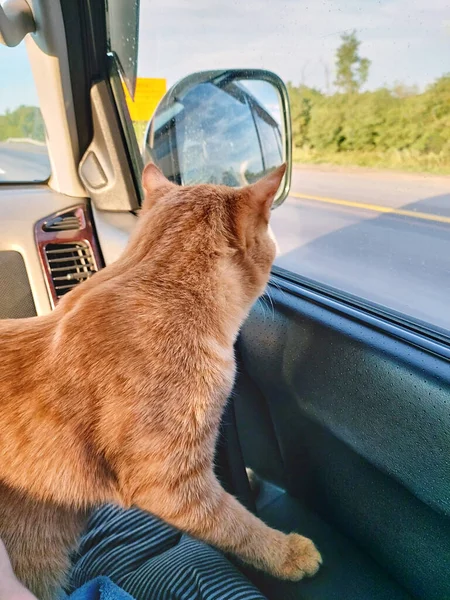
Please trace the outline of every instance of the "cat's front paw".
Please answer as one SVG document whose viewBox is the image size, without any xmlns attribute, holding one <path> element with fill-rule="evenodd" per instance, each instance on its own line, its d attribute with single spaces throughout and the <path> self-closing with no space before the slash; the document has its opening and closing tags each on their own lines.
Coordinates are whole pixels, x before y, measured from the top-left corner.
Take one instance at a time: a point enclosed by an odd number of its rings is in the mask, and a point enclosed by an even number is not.
<svg viewBox="0 0 450 600">
<path fill-rule="evenodd" d="M 287 536 L 288 546 L 287 555 L 280 569 L 279 577 L 293 581 L 297 581 L 305 577 L 310 577 L 316 574 L 322 562 L 322 557 L 311 540 L 298 534 L 293 533 Z"/>
</svg>

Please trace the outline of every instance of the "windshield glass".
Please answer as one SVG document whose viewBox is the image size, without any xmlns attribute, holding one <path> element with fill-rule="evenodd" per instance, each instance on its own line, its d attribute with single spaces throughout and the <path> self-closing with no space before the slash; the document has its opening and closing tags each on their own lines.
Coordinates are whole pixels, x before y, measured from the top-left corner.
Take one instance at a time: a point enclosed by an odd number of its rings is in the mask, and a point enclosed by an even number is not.
<svg viewBox="0 0 450 600">
<path fill-rule="evenodd" d="M 50 176 L 50 165 L 45 140 L 45 130 L 25 45 L 23 43 L 13 48 L 0 46 L 0 183 L 16 183 L 44 181 Z"/>
</svg>

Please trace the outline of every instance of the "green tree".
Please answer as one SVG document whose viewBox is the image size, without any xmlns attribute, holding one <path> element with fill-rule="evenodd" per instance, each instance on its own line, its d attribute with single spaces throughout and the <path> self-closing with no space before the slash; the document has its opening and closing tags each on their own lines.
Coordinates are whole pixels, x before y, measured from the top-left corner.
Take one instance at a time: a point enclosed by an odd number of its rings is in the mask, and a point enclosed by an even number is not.
<svg viewBox="0 0 450 600">
<path fill-rule="evenodd" d="M 348 33 L 343 33 L 341 37 L 341 44 L 337 50 L 336 55 L 336 77 L 335 84 L 339 91 L 348 94 L 357 93 L 367 80 L 369 71 L 370 63 L 369 59 L 363 58 L 359 55 L 359 51 L 360 41 L 357 39 L 355 31 Z"/>
<path fill-rule="evenodd" d="M 318 91 L 302 84 L 295 88 L 291 82 L 287 82 L 287 86 L 290 99 L 292 120 L 292 124 L 294 144 L 298 147 L 309 145 L 308 130 L 311 117 L 311 111 L 315 102 L 322 98 L 322 94 Z"/>
<path fill-rule="evenodd" d="M 4 115 L 0 115 L 0 141 L 10 138 L 31 138 L 38 141 L 45 141 L 45 129 L 43 120 L 39 108 L 31 106 L 25 106 L 21 105 L 13 111 L 7 110 Z"/>
</svg>

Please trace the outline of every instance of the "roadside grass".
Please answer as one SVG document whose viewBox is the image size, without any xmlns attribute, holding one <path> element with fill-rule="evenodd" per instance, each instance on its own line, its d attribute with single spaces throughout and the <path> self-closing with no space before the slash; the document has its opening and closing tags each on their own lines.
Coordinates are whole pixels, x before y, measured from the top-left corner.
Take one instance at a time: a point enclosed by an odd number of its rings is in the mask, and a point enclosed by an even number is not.
<svg viewBox="0 0 450 600">
<path fill-rule="evenodd" d="M 315 164 L 344 166 L 349 167 L 354 166 L 420 173 L 429 173 L 441 175 L 450 175 L 450 155 L 446 153 L 435 154 L 431 153 L 423 154 L 409 150 L 400 151 L 396 150 L 384 152 L 356 152 L 352 151 L 329 153 L 316 151 L 312 149 L 293 147 L 293 162 L 303 164 Z"/>
</svg>

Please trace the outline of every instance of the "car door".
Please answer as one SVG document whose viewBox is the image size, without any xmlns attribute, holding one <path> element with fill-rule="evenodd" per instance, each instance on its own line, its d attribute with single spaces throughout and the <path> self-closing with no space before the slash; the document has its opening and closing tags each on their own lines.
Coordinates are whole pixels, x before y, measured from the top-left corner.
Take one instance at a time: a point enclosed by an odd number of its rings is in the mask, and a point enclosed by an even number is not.
<svg viewBox="0 0 450 600">
<path fill-rule="evenodd" d="M 244 327 L 239 341 L 240 375 L 234 397 L 235 421 L 244 464 L 254 470 L 261 480 L 256 502 L 260 515 L 271 525 L 287 530 L 294 529 L 312 537 L 324 554 L 324 568 L 314 579 L 295 586 L 257 579 L 270 598 L 448 598 L 450 591 L 448 567 L 450 557 L 449 488 L 449 348 L 444 342 L 373 315 L 355 305 L 318 292 L 287 272 L 275 271 L 270 284 L 271 306 L 256 305 Z"/>
</svg>

